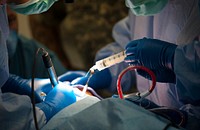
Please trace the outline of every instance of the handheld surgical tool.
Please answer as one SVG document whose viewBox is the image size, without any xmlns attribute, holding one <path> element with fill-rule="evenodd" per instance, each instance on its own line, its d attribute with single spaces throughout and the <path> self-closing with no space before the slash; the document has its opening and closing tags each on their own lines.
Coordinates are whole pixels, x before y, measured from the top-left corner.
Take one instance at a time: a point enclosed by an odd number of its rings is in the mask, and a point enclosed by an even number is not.
<svg viewBox="0 0 200 130">
<path fill-rule="evenodd" d="M 121 62 L 124 61 L 124 60 L 126 56 L 125 51 L 120 52 L 118 53 L 103 59 L 96 62 L 95 65 L 89 70 L 99 70 L 100 71 L 112 66 Z"/>
<path fill-rule="evenodd" d="M 124 60 L 126 56 L 125 51 L 120 52 L 118 53 L 103 59 L 96 62 L 95 65 L 90 68 L 88 73 L 86 74 L 90 76 L 89 77 L 84 87 L 82 92 L 83 92 L 84 95 L 86 91 L 89 83 L 89 81 L 92 76 L 95 72 L 96 70 L 100 71 L 112 66 L 123 61 L 124 61 Z"/>
<path fill-rule="evenodd" d="M 147 96 L 154 90 L 156 83 L 156 78 L 153 72 L 147 68 L 143 66 L 132 66 L 134 65 L 130 66 L 126 68 L 119 74 L 117 82 L 117 87 L 118 93 L 120 98 L 123 99 L 123 95 L 121 85 L 121 81 L 124 74 L 129 71 L 132 70 L 140 69 L 144 71 L 145 72 L 146 72 L 151 76 L 152 84 L 149 88 L 149 89 L 143 92 L 140 92 L 136 93 L 136 96 L 140 98 L 143 98 Z M 90 79 L 92 75 L 93 74 L 94 74 L 96 70 L 100 71 L 112 66 L 116 64 L 120 63 L 125 60 L 126 55 L 125 51 L 123 51 L 118 53 L 103 59 L 96 62 L 94 66 L 90 68 L 89 73 L 90 73 L 90 77 L 87 82 L 86 86 L 85 84 L 85 88 L 86 88 Z"/>
<path fill-rule="evenodd" d="M 54 87 L 58 84 L 58 80 L 54 67 L 50 57 L 47 52 L 42 55 L 42 56 L 44 64 L 48 71 L 48 73 L 52 86 Z"/>
</svg>

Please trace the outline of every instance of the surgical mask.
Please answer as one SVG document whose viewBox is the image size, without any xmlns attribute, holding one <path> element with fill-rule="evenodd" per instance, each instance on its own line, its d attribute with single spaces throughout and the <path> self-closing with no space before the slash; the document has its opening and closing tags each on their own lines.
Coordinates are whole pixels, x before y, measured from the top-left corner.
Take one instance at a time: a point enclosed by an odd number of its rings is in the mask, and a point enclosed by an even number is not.
<svg viewBox="0 0 200 130">
<path fill-rule="evenodd" d="M 53 3 L 58 0 L 29 0 L 28 2 L 21 4 L 9 4 L 10 8 L 15 11 L 22 14 L 38 14 L 48 10 L 53 4 Z"/>
<path fill-rule="evenodd" d="M 125 0 L 125 3 L 128 8 L 130 8 L 130 9 L 135 15 L 140 16 L 150 16 L 160 12 L 165 6 L 167 4 L 168 0 Z"/>
<path fill-rule="evenodd" d="M 6 42 L 8 51 L 8 55 L 10 59 L 15 53 L 17 47 L 18 41 L 18 35 L 16 31 L 14 30 L 10 30 L 10 32 L 8 38 Z"/>
</svg>

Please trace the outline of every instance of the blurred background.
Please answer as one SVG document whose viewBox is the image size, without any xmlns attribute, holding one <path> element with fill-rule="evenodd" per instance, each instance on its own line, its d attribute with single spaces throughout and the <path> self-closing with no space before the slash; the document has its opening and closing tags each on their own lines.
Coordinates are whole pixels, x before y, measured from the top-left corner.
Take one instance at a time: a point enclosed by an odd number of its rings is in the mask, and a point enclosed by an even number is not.
<svg viewBox="0 0 200 130">
<path fill-rule="evenodd" d="M 43 44 L 55 52 L 66 68 L 72 70 L 88 70 L 93 64 L 96 52 L 101 48 L 107 44 L 113 42 L 112 35 L 112 29 L 114 24 L 118 21 L 128 15 L 128 10 L 124 3 L 124 0 L 75 0 L 74 3 L 70 3 L 66 4 L 63 0 L 60 0 L 52 6 L 47 12 L 37 15 L 33 15 L 27 16 L 19 14 L 19 33 L 36 40 Z"/>
</svg>

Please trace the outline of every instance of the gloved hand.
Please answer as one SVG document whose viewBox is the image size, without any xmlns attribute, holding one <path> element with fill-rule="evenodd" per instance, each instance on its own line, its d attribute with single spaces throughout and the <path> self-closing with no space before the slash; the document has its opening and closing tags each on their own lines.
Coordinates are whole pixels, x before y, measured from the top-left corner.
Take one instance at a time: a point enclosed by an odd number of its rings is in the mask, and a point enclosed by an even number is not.
<svg viewBox="0 0 200 130">
<path fill-rule="evenodd" d="M 145 38 L 133 41 L 132 41 L 126 45 L 126 54 L 127 56 L 124 61 L 134 65 L 141 65 L 146 67 L 152 70 L 156 76 L 156 80 L 159 82 L 164 82 L 175 83 L 175 75 L 173 71 L 173 67 L 175 48 L 176 50 L 177 45 L 173 44 L 163 41 L 155 39 L 149 39 Z M 144 77 L 150 79 L 150 77 L 146 72 L 139 70 L 137 72 Z"/>
<path fill-rule="evenodd" d="M 42 110 L 45 114 L 47 121 L 52 117 L 58 112 L 64 108 L 75 102 L 76 102 L 76 98 L 74 92 L 73 93 L 73 88 L 72 86 L 68 86 L 65 84 L 61 82 L 59 82 L 59 84 L 54 87 L 48 94 L 43 102 L 36 104 L 36 106 Z"/>
<path fill-rule="evenodd" d="M 48 94 L 51 89 L 52 91 L 52 86 L 49 78 L 45 79 L 35 78 L 34 81 L 34 87 L 36 92 L 40 95 L 41 92 L 45 92 L 43 93 Z M 63 74 L 58 77 L 58 80 L 64 82 L 64 81 L 68 81 L 71 82 L 72 80 L 78 78 L 76 77 L 81 77 L 85 75 L 87 73 L 84 71 L 69 71 Z M 31 84 L 31 81 L 30 82 Z"/>
<path fill-rule="evenodd" d="M 79 77 L 81 77 L 85 75 L 87 73 L 84 71 L 69 71 L 63 74 L 58 77 L 58 80 L 64 82 L 65 81 L 69 81 L 70 82 L 75 79 Z"/>
<path fill-rule="evenodd" d="M 88 86 L 94 89 L 97 89 L 108 88 L 111 82 L 111 75 L 108 69 L 104 69 L 106 70 L 98 71 L 96 70 L 94 74 L 92 76 L 89 81 Z M 85 85 L 87 83 L 89 76 L 90 78 L 90 74 L 89 72 L 84 76 L 80 77 L 72 81 L 71 84 L 74 85 L 78 84 Z"/>
<path fill-rule="evenodd" d="M 37 94 L 42 98 L 40 99 L 44 99 L 45 97 L 43 96 L 46 96 L 41 94 L 43 93 L 47 95 L 53 88 L 49 78 L 44 79 L 36 78 L 34 80 L 34 89 Z M 31 80 L 29 80 L 29 83 L 31 87 Z"/>
<path fill-rule="evenodd" d="M 9 92 L 22 95 L 26 95 L 30 97 L 31 99 L 31 93 L 30 80 L 24 79 L 21 78 L 15 75 L 10 74 L 9 78 L 6 82 L 2 87 L 2 89 L 1 87 L 3 93 Z M 42 100 L 42 99 L 39 94 L 35 92 L 35 102 L 41 102 Z"/>
</svg>

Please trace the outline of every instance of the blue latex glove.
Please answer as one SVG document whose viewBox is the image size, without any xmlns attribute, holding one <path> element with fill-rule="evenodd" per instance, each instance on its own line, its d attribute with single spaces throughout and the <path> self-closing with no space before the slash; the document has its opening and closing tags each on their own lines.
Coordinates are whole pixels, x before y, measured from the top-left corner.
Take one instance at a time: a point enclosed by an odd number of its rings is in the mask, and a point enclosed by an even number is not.
<svg viewBox="0 0 200 130">
<path fill-rule="evenodd" d="M 32 94 L 31 93 L 30 80 L 23 79 L 15 75 L 10 74 L 9 78 L 6 82 L 2 87 L 2 89 L 1 87 L 3 93 L 9 92 L 22 95 L 26 95 L 30 97 L 31 97 Z M 39 94 L 35 92 L 35 102 L 38 103 L 36 102 L 41 102 L 42 100 L 42 99 L 39 95 Z"/>
<path fill-rule="evenodd" d="M 129 42 L 126 47 L 126 52 L 127 56 L 124 61 L 134 65 L 141 65 L 146 67 L 152 70 L 156 76 L 156 80 L 159 82 L 164 82 L 175 83 L 175 75 L 173 71 L 173 67 L 175 48 L 176 50 L 177 45 L 163 41 L 155 39 L 149 39 L 145 38 Z M 150 79 L 150 77 L 146 72 L 139 70 L 137 72 L 144 77 Z"/>
<path fill-rule="evenodd" d="M 43 93 L 47 95 L 53 88 L 49 78 L 45 79 L 35 78 L 34 81 L 34 89 L 37 94 L 42 98 L 40 99 L 44 99 L 45 97 L 45 95 L 42 96 L 42 92 Z M 30 79 L 30 83 L 31 85 L 31 81 Z"/>
<path fill-rule="evenodd" d="M 85 75 L 87 73 L 84 71 L 69 71 L 63 74 L 58 77 L 58 80 L 64 82 L 65 81 L 69 81 L 70 82 L 75 79 L 79 77 L 81 77 Z"/>
<path fill-rule="evenodd" d="M 76 102 L 76 98 L 74 92 L 73 93 L 73 88 L 72 86 L 68 86 L 65 84 L 61 82 L 59 82 L 59 84 L 52 89 L 48 94 L 43 102 L 36 104 L 36 106 L 40 108 L 45 114 L 47 121 L 52 117 L 58 112 L 64 108 L 75 102 Z"/>
<path fill-rule="evenodd" d="M 92 76 L 89 81 L 88 86 L 94 89 L 98 89 L 107 88 L 110 86 L 111 80 L 111 75 L 108 69 L 105 69 L 101 71 L 96 71 Z M 89 71 L 85 76 L 80 77 L 72 81 L 71 84 L 75 85 L 78 84 L 85 85 L 90 75 Z"/>
</svg>

